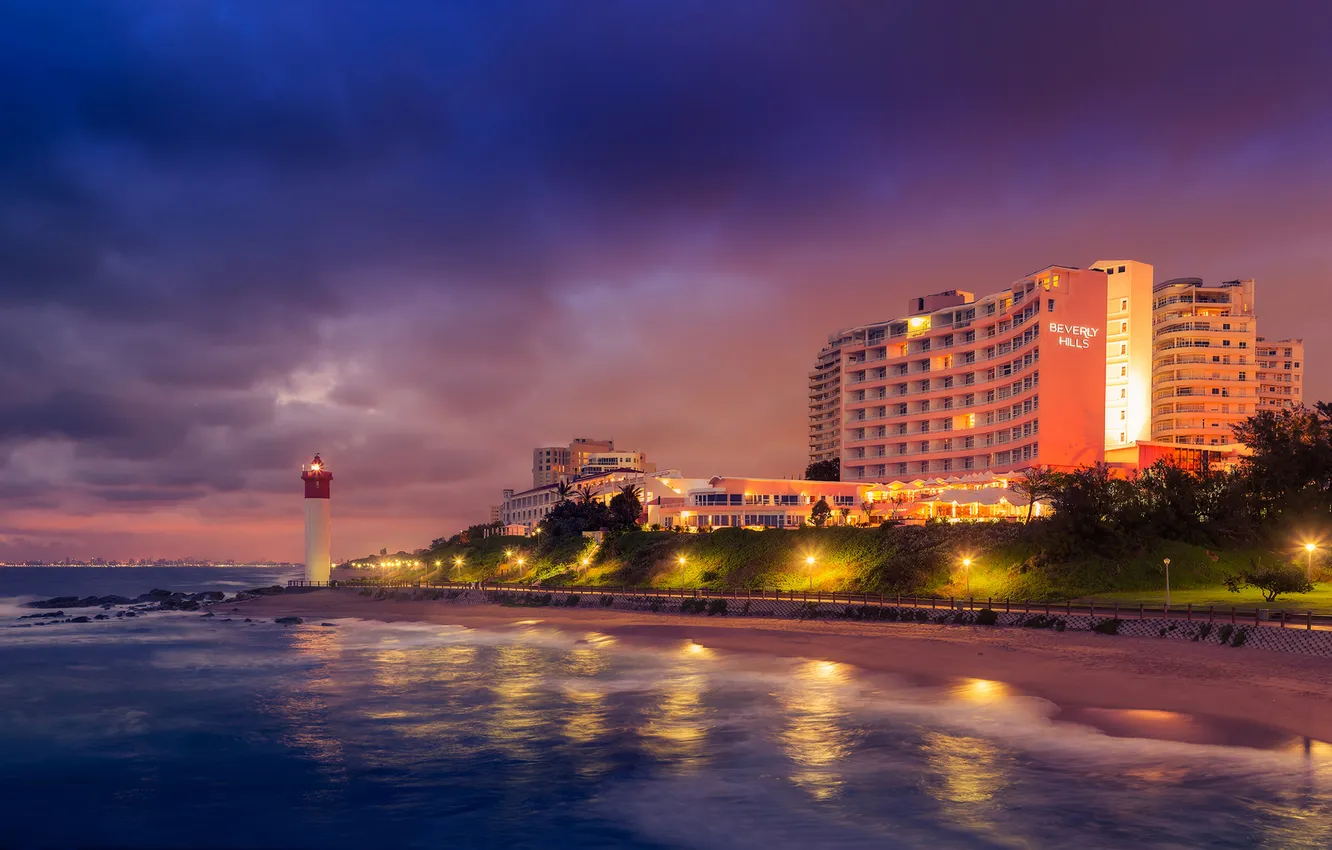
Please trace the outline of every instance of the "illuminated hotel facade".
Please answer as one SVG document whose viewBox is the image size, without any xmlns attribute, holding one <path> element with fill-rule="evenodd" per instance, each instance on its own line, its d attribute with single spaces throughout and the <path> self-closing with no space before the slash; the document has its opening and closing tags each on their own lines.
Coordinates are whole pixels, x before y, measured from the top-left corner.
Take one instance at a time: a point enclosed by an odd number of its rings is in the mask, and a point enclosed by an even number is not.
<svg viewBox="0 0 1332 850">
<path fill-rule="evenodd" d="M 1111 277 L 1105 271 L 1052 266 L 1014 282 L 1008 289 L 979 299 L 969 292 L 953 290 L 911 299 L 909 316 L 838 332 L 841 367 L 841 464 L 843 481 L 898 481 L 983 473 L 998 475 L 1037 464 L 1072 468 L 1102 460 L 1107 436 L 1107 320 Z M 1125 423 L 1129 408 L 1138 411 L 1124 386 Z M 1145 351 L 1132 351 L 1134 359 L 1150 355 Z"/>
<path fill-rule="evenodd" d="M 980 298 L 958 289 L 912 299 L 906 317 L 842 330 L 830 336 L 810 376 L 810 460 L 841 457 L 842 481 L 916 481 L 983 474 L 1001 477 L 1033 465 L 1070 469 L 1103 460 L 1123 466 L 1140 466 L 1166 456 L 1185 463 L 1182 446 L 1237 452 L 1232 427 L 1260 410 L 1296 406 L 1302 402 L 1303 342 L 1297 339 L 1268 342 L 1257 336 L 1253 280 L 1235 280 L 1209 285 L 1196 277 L 1153 282 L 1153 266 L 1132 260 L 1099 260 L 1087 270 L 1055 265 L 1016 281 L 1005 290 Z"/>
</svg>

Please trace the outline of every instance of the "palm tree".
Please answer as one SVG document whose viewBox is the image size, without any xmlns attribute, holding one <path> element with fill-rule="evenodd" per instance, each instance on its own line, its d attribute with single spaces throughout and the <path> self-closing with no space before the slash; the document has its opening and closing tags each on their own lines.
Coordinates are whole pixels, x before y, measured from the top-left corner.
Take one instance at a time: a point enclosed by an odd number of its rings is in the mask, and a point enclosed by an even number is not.
<svg viewBox="0 0 1332 850">
<path fill-rule="evenodd" d="M 562 503 L 569 500 L 573 492 L 572 486 L 567 480 L 560 480 L 556 486 L 555 492 L 557 496 L 557 502 Z"/>
<path fill-rule="evenodd" d="M 873 512 L 874 502 L 870 500 L 866 500 L 861 503 L 860 507 L 864 520 L 867 525 L 870 523 L 870 519 Z"/>
<path fill-rule="evenodd" d="M 590 485 L 581 485 L 575 489 L 575 497 L 580 503 L 585 504 L 591 502 L 595 493 L 594 488 Z"/>
<path fill-rule="evenodd" d="M 619 493 L 623 494 L 628 499 L 638 500 L 641 505 L 642 489 L 632 484 L 626 484 L 619 489 Z"/>
</svg>

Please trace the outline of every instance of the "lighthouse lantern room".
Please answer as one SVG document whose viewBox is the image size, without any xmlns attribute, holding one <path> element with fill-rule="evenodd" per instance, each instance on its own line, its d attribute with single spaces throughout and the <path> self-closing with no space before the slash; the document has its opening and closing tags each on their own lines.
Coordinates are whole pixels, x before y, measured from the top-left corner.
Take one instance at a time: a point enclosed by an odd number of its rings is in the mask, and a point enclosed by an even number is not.
<svg viewBox="0 0 1332 850">
<path fill-rule="evenodd" d="M 316 453 L 311 462 L 303 466 L 301 478 L 304 482 L 305 528 L 305 579 L 309 582 L 328 583 L 331 574 L 330 519 L 332 473 L 325 466 L 320 456 Z"/>
</svg>

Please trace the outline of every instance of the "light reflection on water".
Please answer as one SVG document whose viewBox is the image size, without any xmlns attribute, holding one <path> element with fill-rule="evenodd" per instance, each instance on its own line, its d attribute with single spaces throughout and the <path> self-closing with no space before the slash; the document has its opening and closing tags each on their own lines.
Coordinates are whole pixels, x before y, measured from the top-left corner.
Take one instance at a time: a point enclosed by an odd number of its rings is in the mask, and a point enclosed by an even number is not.
<svg viewBox="0 0 1332 850">
<path fill-rule="evenodd" d="M 691 641 L 643 648 L 593 632 L 559 634 L 534 622 L 494 631 L 342 621 L 335 627 L 256 627 L 165 617 L 145 624 L 98 624 L 98 633 L 59 625 L 38 641 L 31 631 L 0 650 L 0 751 L 11 756 L 0 772 L 0 795 L 22 810 L 72 806 L 126 846 L 179 847 L 180 830 L 204 817 L 220 824 L 212 846 L 356 847 L 375 846 L 748 846 L 781 847 L 906 845 L 1038 847 L 1083 846 L 1332 847 L 1332 746 L 1286 741 L 1270 752 L 1113 736 L 1051 719 L 1052 709 L 991 680 L 966 679 L 938 691 L 873 677 L 834 661 L 758 659 L 728 655 Z M 1113 713 L 1132 728 L 1193 729 L 1195 719 L 1161 712 Z M 47 843 L 98 846 L 72 822 L 43 818 Z M 269 813 L 234 827 L 223 813 Z"/>
</svg>

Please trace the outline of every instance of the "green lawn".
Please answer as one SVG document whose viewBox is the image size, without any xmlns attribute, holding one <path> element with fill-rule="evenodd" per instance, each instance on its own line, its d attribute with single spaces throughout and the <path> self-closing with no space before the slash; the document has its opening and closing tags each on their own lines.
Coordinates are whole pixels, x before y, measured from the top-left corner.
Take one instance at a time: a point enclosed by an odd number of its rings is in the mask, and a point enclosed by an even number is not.
<svg viewBox="0 0 1332 850">
<path fill-rule="evenodd" d="M 1332 613 L 1332 583 L 1318 583 L 1313 592 L 1306 594 L 1283 595 L 1271 603 L 1264 600 L 1260 592 L 1250 588 L 1238 593 L 1230 593 L 1222 586 L 1171 591 L 1171 608 L 1179 608 L 1192 604 L 1195 608 L 1213 606 L 1218 609 L 1235 607 L 1247 609 L 1264 608 L 1300 611 L 1312 610 L 1316 613 Z M 1134 591 L 1101 593 L 1086 598 L 1098 601 L 1118 602 L 1122 605 L 1136 605 L 1140 603 L 1159 606 L 1164 602 L 1165 592 L 1161 591 Z"/>
</svg>

